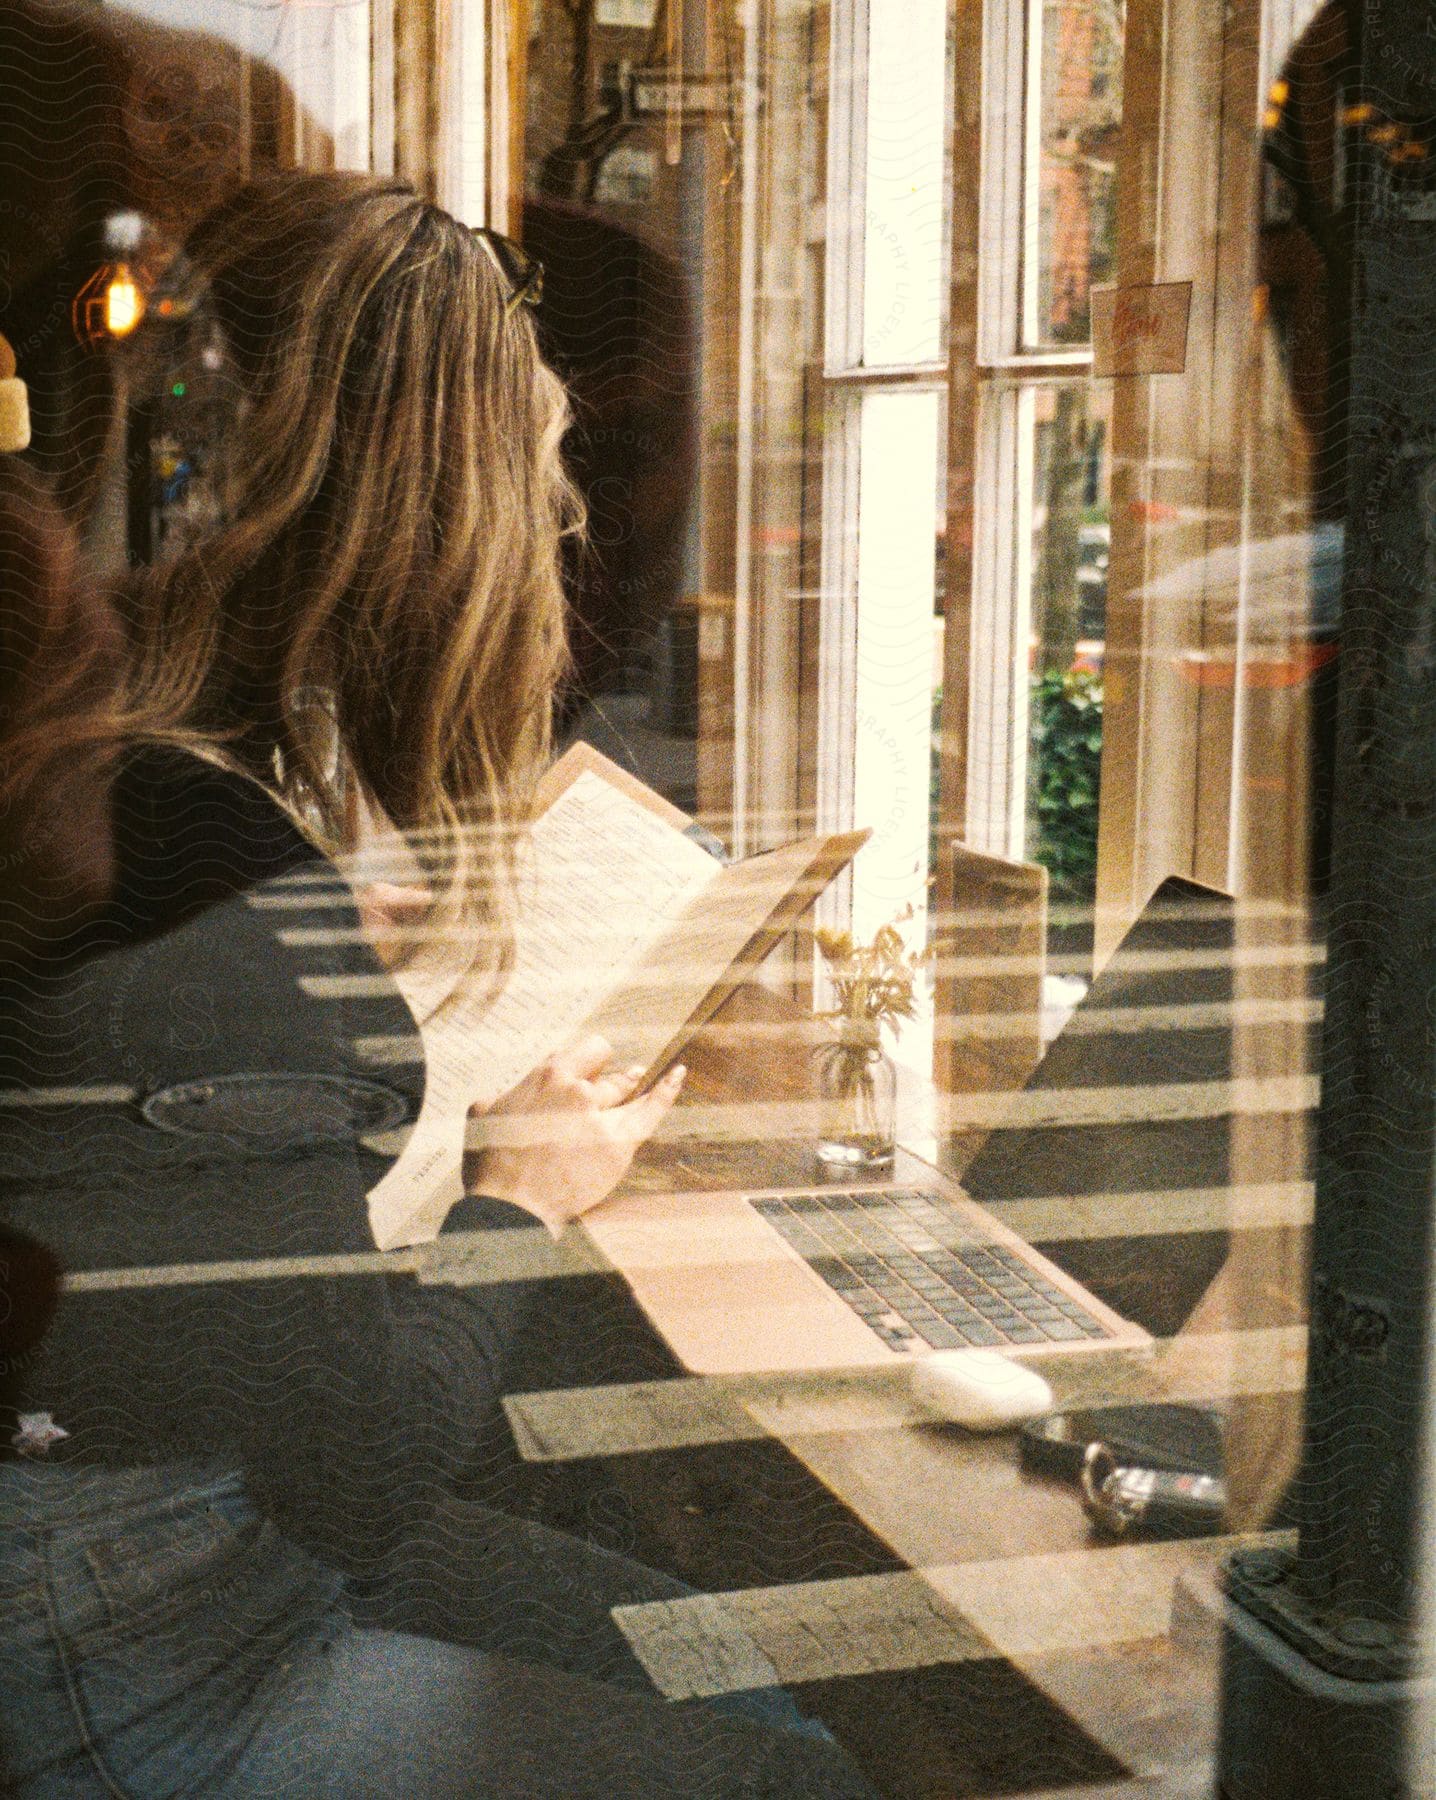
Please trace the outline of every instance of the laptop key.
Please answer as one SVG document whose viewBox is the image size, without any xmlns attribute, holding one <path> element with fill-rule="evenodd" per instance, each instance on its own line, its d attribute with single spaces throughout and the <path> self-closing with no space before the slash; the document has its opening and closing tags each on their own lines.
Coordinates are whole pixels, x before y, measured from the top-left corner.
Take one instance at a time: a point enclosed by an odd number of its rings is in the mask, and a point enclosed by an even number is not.
<svg viewBox="0 0 1436 1800">
<path fill-rule="evenodd" d="M 890 1274 L 877 1274 L 871 1278 L 870 1284 L 875 1292 L 899 1305 L 912 1299 L 912 1290 L 900 1277 Z"/>
<path fill-rule="evenodd" d="M 957 1215 L 946 1201 L 917 1189 L 884 1192 L 816 1193 L 751 1202 L 834 1293 L 886 1343 L 904 1354 L 916 1353 L 920 1343 L 943 1349 L 962 1343 L 984 1346 L 1102 1339 L 1111 1335 L 1067 1292 L 1030 1265 L 1021 1247 L 994 1243 Z"/>
<path fill-rule="evenodd" d="M 1049 1341 L 1073 1341 L 1083 1338 L 1086 1334 L 1081 1326 L 1072 1321 L 1059 1318 L 1052 1321 L 1042 1321 L 1042 1330 Z"/>
</svg>

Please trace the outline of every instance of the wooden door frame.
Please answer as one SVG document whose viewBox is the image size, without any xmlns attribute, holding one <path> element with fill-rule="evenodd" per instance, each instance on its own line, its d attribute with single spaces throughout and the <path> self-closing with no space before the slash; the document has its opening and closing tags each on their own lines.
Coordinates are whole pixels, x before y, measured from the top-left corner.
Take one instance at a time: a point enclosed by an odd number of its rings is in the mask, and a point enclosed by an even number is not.
<svg viewBox="0 0 1436 1800">
<path fill-rule="evenodd" d="M 510 181 L 513 158 L 522 155 L 523 91 L 526 74 L 528 0 L 375 0 L 371 23 L 371 167 L 410 181 L 421 195 L 439 204 L 470 225 L 489 224 L 512 229 L 514 197 L 521 197 L 522 184 Z"/>
<path fill-rule="evenodd" d="M 1252 820 L 1243 817 L 1244 772 L 1260 748 L 1248 741 L 1242 620 L 1247 600 L 1244 574 L 1228 585 L 1217 560 L 1226 552 L 1234 564 L 1260 525 L 1261 460 L 1251 395 L 1260 157 L 1258 126 L 1263 88 L 1261 0 L 1244 0 L 1217 13 L 1150 0 L 1129 0 L 1119 175 L 1119 286 L 1192 279 L 1193 299 L 1186 375 L 1116 377 L 1113 404 L 1112 518 L 1099 838 L 1097 952 L 1099 964 L 1162 878 L 1178 873 L 1229 892 L 1245 887 Z M 1172 514 L 1189 504 L 1201 511 L 1178 556 L 1169 552 Z M 1187 569 L 1193 585 L 1188 597 L 1152 599 L 1154 583 Z M 1173 421 L 1185 413 L 1191 462 L 1181 470 Z M 1204 71 L 1212 77 L 1218 106 L 1200 88 Z M 1205 133 L 1211 156 L 1193 154 Z M 1183 182 L 1190 217 L 1182 224 Z"/>
</svg>

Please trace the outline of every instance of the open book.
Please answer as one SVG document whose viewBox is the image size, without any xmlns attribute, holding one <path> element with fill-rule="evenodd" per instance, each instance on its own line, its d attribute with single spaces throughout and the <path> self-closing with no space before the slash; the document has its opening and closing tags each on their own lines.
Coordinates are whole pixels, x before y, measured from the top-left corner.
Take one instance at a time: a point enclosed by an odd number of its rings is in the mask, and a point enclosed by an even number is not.
<svg viewBox="0 0 1436 1800">
<path fill-rule="evenodd" d="M 460 1164 L 467 1111 L 473 1103 L 489 1104 L 575 1035 L 599 1031 L 613 1043 L 616 1067 L 642 1066 L 655 1078 L 857 852 L 866 831 L 805 840 L 725 866 L 687 835 L 687 817 L 587 745 L 576 745 L 553 766 L 539 792 L 540 809 L 519 877 L 514 967 L 497 999 L 482 984 L 444 981 L 422 957 L 395 977 L 418 1020 L 426 1059 L 426 1091 L 418 1119 L 399 1159 L 369 1195 L 370 1228 L 380 1249 L 431 1240 L 460 1192 Z"/>
</svg>

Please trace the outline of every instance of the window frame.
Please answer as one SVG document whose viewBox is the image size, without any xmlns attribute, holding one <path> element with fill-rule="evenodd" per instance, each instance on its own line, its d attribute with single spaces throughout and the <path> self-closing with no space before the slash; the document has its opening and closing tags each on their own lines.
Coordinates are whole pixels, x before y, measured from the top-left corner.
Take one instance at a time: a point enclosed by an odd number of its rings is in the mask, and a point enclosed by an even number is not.
<svg viewBox="0 0 1436 1800">
<path fill-rule="evenodd" d="M 859 448 L 863 399 L 872 394 L 924 391 L 946 394 L 950 372 L 945 354 L 920 362 L 867 362 L 864 339 L 867 119 L 862 87 L 852 76 L 868 68 L 870 0 L 833 0 L 832 80 L 828 143 L 824 342 L 820 408 L 824 418 L 822 518 L 819 551 L 821 600 L 818 626 L 821 648 L 817 711 L 817 827 L 828 833 L 854 829 L 854 804 L 859 590 L 857 528 L 861 473 Z M 848 870 L 819 899 L 819 923 L 846 928 L 852 916 L 852 876 Z M 950 128 L 952 93 L 944 99 L 944 131 Z M 954 7 L 948 3 L 947 28 L 952 32 Z"/>
<path fill-rule="evenodd" d="M 1033 387 L 1089 377 L 1091 348 L 1031 348 L 1037 287 L 1032 261 L 1039 221 L 1041 65 L 1044 0 L 985 0 L 979 32 L 967 40 L 968 76 L 984 99 L 976 114 L 955 121 L 954 175 L 969 191 L 954 197 L 954 313 L 963 303 L 967 331 L 952 333 L 949 469 L 971 464 L 970 489 L 950 492 L 948 597 L 967 596 L 967 630 L 948 630 L 944 688 L 942 822 L 973 849 L 1021 861 L 1025 848 L 1028 702 L 1026 658 L 1031 616 Z M 956 220 L 962 204 L 977 220 L 976 272 L 965 266 Z M 958 354 L 964 340 L 974 347 L 969 360 Z"/>
</svg>

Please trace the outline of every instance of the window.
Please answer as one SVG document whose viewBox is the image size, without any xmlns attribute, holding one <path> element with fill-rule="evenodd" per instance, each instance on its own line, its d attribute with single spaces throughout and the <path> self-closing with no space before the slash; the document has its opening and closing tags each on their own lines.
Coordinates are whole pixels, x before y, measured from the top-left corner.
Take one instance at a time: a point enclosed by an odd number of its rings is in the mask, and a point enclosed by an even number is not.
<svg viewBox="0 0 1436 1800">
<path fill-rule="evenodd" d="M 971 629 L 949 648 L 944 726 L 957 742 L 946 745 L 945 824 L 975 849 L 1044 866 L 1051 882 L 1050 940 L 1081 952 L 1088 948 L 1096 866 L 1110 524 L 1111 389 L 1091 381 L 1091 291 L 1114 276 L 1116 150 L 1120 128 L 1125 0 L 1031 0 L 989 9 L 985 38 L 968 53 L 991 98 L 968 130 L 967 204 L 978 220 L 978 266 L 967 283 L 955 282 L 975 351 L 970 360 L 954 357 L 955 455 L 972 458 L 972 490 L 956 489 L 958 538 L 971 538 L 952 573 L 971 582 Z M 1050 984 L 1051 998 L 1071 999 L 1063 984 Z"/>
<path fill-rule="evenodd" d="M 1112 206 L 1121 115 L 1121 57 L 1126 0 L 1034 0 L 1030 17 L 1026 206 L 1029 249 L 1024 270 L 1023 347 L 1087 343 L 1091 337 L 1088 301 L 1091 287 L 1110 279 L 1115 257 Z"/>
<path fill-rule="evenodd" d="M 819 823 L 832 830 L 866 825 L 874 834 L 854 863 L 850 890 L 826 901 L 830 914 L 848 912 L 860 938 L 906 912 L 910 942 L 925 941 L 930 850 L 933 703 L 942 664 L 938 569 L 942 543 L 946 361 L 949 14 L 944 0 L 854 0 L 844 18 L 852 39 L 854 78 L 840 92 L 830 125 L 830 179 L 845 229 L 829 234 L 823 402 L 827 423 L 821 629 L 823 677 L 819 697 Z M 925 1078 L 931 1066 L 931 1012 L 927 1006 L 899 1040 L 898 1054 Z"/>
<path fill-rule="evenodd" d="M 579 640 L 588 694 L 574 725 L 748 851 L 812 827 L 871 826 L 874 837 L 825 909 L 864 934 L 909 908 L 912 939 L 922 941 L 937 845 L 945 837 L 1050 867 L 1056 895 L 1089 905 L 1095 854 L 1108 539 L 1109 397 L 1089 385 L 1089 290 L 1112 273 L 1116 134 L 1120 123 L 1122 0 L 1074 0 L 989 11 L 986 44 L 957 104 L 955 58 L 973 27 L 947 0 L 760 0 L 748 5 L 622 7 L 551 0 L 530 13 L 523 119 L 523 231 L 553 272 L 546 310 L 551 349 L 580 398 L 574 444 L 595 527 Z M 982 299 L 962 313 L 951 359 L 967 395 L 949 415 L 949 297 L 966 265 Z M 954 168 L 954 116 L 973 114 L 985 53 L 992 94 L 968 167 Z M 952 194 L 980 178 L 981 233 L 952 260 Z M 952 485 L 972 487 L 981 524 L 947 543 Z M 903 1054 L 926 1075 L 932 1041 L 927 1027 L 904 1033 Z M 960 736 L 965 792 L 949 774 Z M 613 316 L 597 319 L 596 282 Z"/>
</svg>

